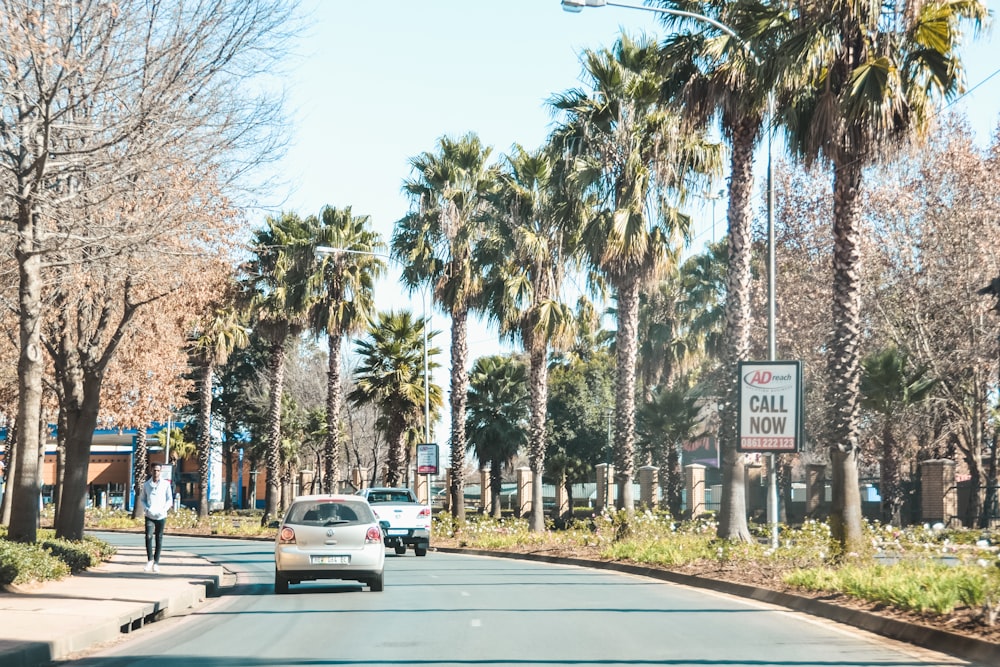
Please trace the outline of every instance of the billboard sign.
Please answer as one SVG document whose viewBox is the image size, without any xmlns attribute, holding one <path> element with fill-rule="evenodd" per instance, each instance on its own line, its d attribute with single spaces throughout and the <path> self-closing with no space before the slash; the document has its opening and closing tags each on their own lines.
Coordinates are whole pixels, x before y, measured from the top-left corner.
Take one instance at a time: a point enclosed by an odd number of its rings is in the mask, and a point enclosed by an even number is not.
<svg viewBox="0 0 1000 667">
<path fill-rule="evenodd" d="M 800 361 L 773 361 L 769 362 L 742 362 L 738 363 L 739 375 L 739 417 L 738 450 L 745 452 L 762 452 L 783 453 L 799 451 L 802 441 L 803 411 L 802 365 Z"/>
<path fill-rule="evenodd" d="M 719 460 L 718 443 L 715 435 L 705 435 L 696 439 L 682 442 L 682 465 L 699 464 L 715 468 L 719 468 Z"/>
<path fill-rule="evenodd" d="M 417 474 L 437 475 L 439 463 L 438 452 L 438 445 L 434 443 L 417 444 Z"/>
</svg>

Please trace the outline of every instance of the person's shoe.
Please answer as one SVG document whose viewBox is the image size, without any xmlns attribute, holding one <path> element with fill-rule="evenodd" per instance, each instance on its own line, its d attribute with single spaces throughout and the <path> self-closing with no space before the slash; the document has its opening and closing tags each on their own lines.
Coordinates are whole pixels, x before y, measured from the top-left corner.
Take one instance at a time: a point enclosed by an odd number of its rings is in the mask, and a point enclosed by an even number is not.
<svg viewBox="0 0 1000 667">
<path fill-rule="evenodd" d="M 153 563 L 152 567 L 152 571 L 155 573 L 159 573 L 160 571 L 159 565 L 157 563 Z"/>
<path fill-rule="evenodd" d="M 155 563 L 151 560 L 147 562 L 145 566 L 143 571 L 147 572 L 154 571 L 155 565 Z"/>
</svg>

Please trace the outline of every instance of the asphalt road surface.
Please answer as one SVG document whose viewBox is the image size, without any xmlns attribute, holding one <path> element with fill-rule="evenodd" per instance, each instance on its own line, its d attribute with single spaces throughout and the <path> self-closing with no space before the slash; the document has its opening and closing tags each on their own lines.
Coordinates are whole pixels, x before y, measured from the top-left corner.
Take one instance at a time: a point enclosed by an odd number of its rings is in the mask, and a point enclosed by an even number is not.
<svg viewBox="0 0 1000 667">
<path fill-rule="evenodd" d="M 236 585 L 186 616 L 153 624 L 113 646 L 68 664 L 77 667 L 221 667 L 444 665 L 498 667 L 611 665 L 837 667 L 964 665 L 969 663 L 862 633 L 833 623 L 736 598 L 632 576 L 583 568 L 431 552 L 425 557 L 387 555 L 384 593 L 374 593 L 354 582 L 323 581 L 293 585 L 288 596 L 273 595 L 273 545 L 267 542 L 168 536 L 164 546 L 221 562 L 237 574 Z M 142 535 L 101 533 L 102 538 L 117 544 L 141 544 Z"/>
</svg>

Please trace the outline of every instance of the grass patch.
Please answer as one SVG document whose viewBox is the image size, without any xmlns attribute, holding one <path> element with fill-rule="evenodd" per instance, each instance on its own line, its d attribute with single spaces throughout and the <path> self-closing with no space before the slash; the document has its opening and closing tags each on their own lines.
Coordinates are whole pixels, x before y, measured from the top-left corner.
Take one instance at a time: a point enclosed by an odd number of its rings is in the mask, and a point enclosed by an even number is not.
<svg viewBox="0 0 1000 667">
<path fill-rule="evenodd" d="M 1000 594 L 1000 568 L 990 565 L 962 565 L 952 566 L 923 561 L 914 561 L 890 565 L 871 564 L 847 565 L 837 568 L 813 568 L 787 573 L 783 579 L 788 583 L 806 590 L 844 593 L 863 600 L 921 613 L 949 614 L 959 606 L 982 607 Z"/>
</svg>

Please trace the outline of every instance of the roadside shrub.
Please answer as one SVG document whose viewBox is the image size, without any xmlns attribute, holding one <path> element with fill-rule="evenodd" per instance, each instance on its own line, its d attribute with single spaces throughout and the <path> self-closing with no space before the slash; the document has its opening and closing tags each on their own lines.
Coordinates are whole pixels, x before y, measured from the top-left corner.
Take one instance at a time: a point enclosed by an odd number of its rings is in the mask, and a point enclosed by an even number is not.
<svg viewBox="0 0 1000 667">
<path fill-rule="evenodd" d="M 39 541 L 40 546 L 65 563 L 69 566 L 71 573 L 77 573 L 85 570 L 90 567 L 98 565 L 101 561 L 93 551 L 87 549 L 82 542 L 77 542 L 53 538 Z"/>
<path fill-rule="evenodd" d="M 94 537 L 85 535 L 82 540 L 76 541 L 55 538 L 55 531 L 51 529 L 40 529 L 37 536 L 38 542 L 42 547 L 67 564 L 73 574 L 98 565 L 112 556 L 118 551 L 115 547 Z"/>
<path fill-rule="evenodd" d="M 795 571 L 784 575 L 786 583 L 813 591 L 842 592 L 858 598 L 917 612 L 930 612 L 941 615 L 948 614 L 961 605 L 981 607 L 994 595 L 1000 583 L 991 569 L 978 566 L 953 566 L 924 562 L 906 562 L 893 565 L 847 565 L 836 568 L 819 568 Z"/>
<path fill-rule="evenodd" d="M 62 579 L 70 574 L 70 569 L 69 565 L 55 556 L 40 544 L 24 544 L 0 539 L 0 584 L 24 584 L 38 581 Z"/>
<path fill-rule="evenodd" d="M 117 508 L 88 508 L 85 515 L 85 526 L 90 529 L 125 530 L 132 530 L 143 527 L 143 519 L 140 517 L 136 519 L 132 518 L 130 511 Z"/>
<path fill-rule="evenodd" d="M 274 529 L 260 526 L 262 513 L 258 512 L 252 513 L 243 512 L 239 513 L 228 513 L 216 512 L 210 514 L 207 520 L 209 532 L 214 535 L 225 535 L 253 537 L 273 534 Z"/>
</svg>

